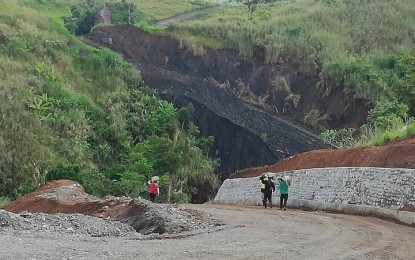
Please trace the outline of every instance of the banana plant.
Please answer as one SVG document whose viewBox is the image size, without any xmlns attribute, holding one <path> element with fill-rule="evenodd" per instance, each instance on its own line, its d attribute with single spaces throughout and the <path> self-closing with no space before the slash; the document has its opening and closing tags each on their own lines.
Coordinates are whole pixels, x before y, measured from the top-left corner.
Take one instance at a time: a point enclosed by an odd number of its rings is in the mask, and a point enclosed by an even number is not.
<svg viewBox="0 0 415 260">
<path fill-rule="evenodd" d="M 27 106 L 31 109 L 37 114 L 41 116 L 42 120 L 46 120 L 46 121 L 50 119 L 52 115 L 50 111 L 52 107 L 54 100 L 54 98 L 50 97 L 45 93 L 41 95 L 35 95 L 33 101 L 29 101 L 27 102 Z"/>
</svg>

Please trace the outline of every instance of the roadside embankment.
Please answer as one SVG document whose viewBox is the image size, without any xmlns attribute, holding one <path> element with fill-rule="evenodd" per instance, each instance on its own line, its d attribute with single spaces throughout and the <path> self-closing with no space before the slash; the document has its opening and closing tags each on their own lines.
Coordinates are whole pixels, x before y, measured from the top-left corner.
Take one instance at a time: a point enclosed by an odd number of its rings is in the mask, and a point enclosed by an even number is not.
<svg viewBox="0 0 415 260">
<path fill-rule="evenodd" d="M 410 225 L 415 226 L 415 213 L 401 210 L 405 208 L 413 208 L 415 204 L 415 170 L 409 169 L 376 168 L 368 167 L 340 167 L 338 168 L 323 168 L 288 171 L 280 174 L 291 176 L 292 181 L 288 201 L 289 207 L 328 211 L 349 214 L 369 215 L 391 220 Z M 212 203 L 223 204 L 262 205 L 258 177 L 246 178 L 228 179 L 223 183 Z M 277 191 L 273 195 L 273 204 L 279 204 L 279 195 Z M 276 173 L 267 173 L 272 175 Z"/>
</svg>

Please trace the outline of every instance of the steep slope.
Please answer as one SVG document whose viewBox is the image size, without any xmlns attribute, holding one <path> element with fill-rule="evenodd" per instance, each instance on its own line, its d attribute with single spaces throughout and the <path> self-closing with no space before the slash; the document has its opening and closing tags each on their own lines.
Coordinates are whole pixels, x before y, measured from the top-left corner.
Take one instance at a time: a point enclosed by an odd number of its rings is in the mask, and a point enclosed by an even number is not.
<svg viewBox="0 0 415 260">
<path fill-rule="evenodd" d="M 219 157 L 222 161 L 220 172 L 223 180 L 236 170 L 248 167 L 276 163 L 279 159 L 302 152 L 327 147 L 318 137 L 310 131 L 300 127 L 281 115 L 278 116 L 242 100 L 219 86 L 219 82 L 229 82 L 234 85 L 243 80 L 248 85 L 251 81 L 254 90 L 256 86 L 263 86 L 262 82 L 269 79 L 265 78 L 267 67 L 257 60 L 252 60 L 241 57 L 233 50 L 208 50 L 202 55 L 196 55 L 184 47 L 180 41 L 166 36 L 151 36 L 136 27 L 129 25 L 108 27 L 101 27 L 82 37 L 85 41 L 98 46 L 104 46 L 123 54 L 126 59 L 134 63 L 141 72 L 143 79 L 147 85 L 158 90 L 166 98 L 181 106 L 192 102 L 196 110 L 195 119 L 203 135 L 212 135 L 216 137 L 211 155 Z"/>
</svg>

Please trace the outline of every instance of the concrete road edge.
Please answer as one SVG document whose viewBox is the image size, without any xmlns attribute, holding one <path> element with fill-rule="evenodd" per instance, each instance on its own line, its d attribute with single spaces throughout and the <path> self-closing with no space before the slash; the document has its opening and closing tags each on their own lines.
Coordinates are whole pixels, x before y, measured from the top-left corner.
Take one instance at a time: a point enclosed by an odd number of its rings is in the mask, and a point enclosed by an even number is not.
<svg viewBox="0 0 415 260">
<path fill-rule="evenodd" d="M 415 226 L 415 212 L 402 211 L 383 208 L 373 206 L 361 205 L 350 204 L 330 203 L 325 203 L 308 200 L 296 199 L 292 199 L 289 206 L 292 208 L 297 208 L 305 210 L 320 210 L 328 212 L 355 215 L 371 216 L 411 226 Z"/>
</svg>

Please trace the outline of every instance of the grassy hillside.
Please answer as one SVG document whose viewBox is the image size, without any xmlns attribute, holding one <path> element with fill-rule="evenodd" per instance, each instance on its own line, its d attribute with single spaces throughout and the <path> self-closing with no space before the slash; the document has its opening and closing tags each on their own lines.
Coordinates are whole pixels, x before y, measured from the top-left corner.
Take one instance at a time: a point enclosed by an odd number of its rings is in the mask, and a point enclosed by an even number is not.
<svg viewBox="0 0 415 260">
<path fill-rule="evenodd" d="M 285 1 L 260 7 L 255 12 L 252 20 L 247 19 L 247 12 L 244 6 L 224 9 L 202 20 L 183 23 L 172 26 L 169 31 L 181 38 L 201 44 L 206 37 L 214 38 L 218 41 L 208 47 L 225 47 L 238 48 L 243 55 L 251 56 L 254 45 L 260 45 L 266 48 L 266 58 L 269 63 L 286 62 L 297 64 L 303 73 L 320 77 L 319 87 L 324 88 L 328 92 L 332 88 L 342 85 L 348 90 L 354 91 L 357 97 L 363 97 L 376 99 L 385 94 L 394 82 L 388 82 L 395 64 L 406 54 L 413 54 L 414 50 L 413 40 L 415 29 L 415 6 L 411 0 L 388 1 L 384 0 L 360 1 L 336 0 L 324 1 L 298 0 L 296 1 Z"/>
<path fill-rule="evenodd" d="M 176 24 L 168 28 L 168 32 L 194 45 L 200 50 L 202 46 L 212 48 L 237 48 L 243 56 L 252 56 L 254 47 L 260 46 L 266 49 L 266 62 L 270 64 L 295 64 L 301 72 L 319 80 L 316 86 L 323 95 L 328 95 L 334 88 L 341 88 L 344 92 L 352 94 L 356 98 L 363 98 L 375 103 L 377 107 L 363 132 L 372 132 L 365 136 L 366 143 L 368 135 L 380 135 L 381 143 L 391 139 L 393 135 L 385 136 L 384 131 L 401 132 L 400 128 L 409 123 L 408 118 L 415 116 L 414 90 L 415 86 L 415 6 L 413 0 L 399 0 L 395 1 L 381 0 L 360 1 L 340 0 L 298 0 L 294 1 L 277 1 L 273 4 L 258 6 L 252 19 L 248 19 L 246 6 L 229 7 L 208 15 L 197 21 L 192 21 Z"/>
<path fill-rule="evenodd" d="M 125 3 L 131 3 L 137 6 L 138 10 L 148 16 L 153 20 L 157 20 L 173 16 L 180 13 L 203 8 L 216 4 L 216 1 L 202 0 L 159 0 L 155 1 L 151 0 L 130 0 Z M 70 14 L 70 7 L 74 5 L 79 5 L 83 4 L 91 6 L 92 5 L 102 5 L 105 3 L 120 3 L 120 0 L 57 0 L 49 1 L 21 0 L 20 2 L 27 6 L 49 14 L 54 14 L 59 16 Z"/>
<path fill-rule="evenodd" d="M 33 188 L 34 183 L 41 183 L 47 173 L 55 170 L 55 167 L 65 167 L 77 164 L 81 168 L 96 156 L 103 156 L 97 148 L 108 143 L 111 135 L 116 135 L 125 131 L 123 124 L 117 124 L 119 129 L 106 130 L 112 123 L 115 127 L 115 114 L 111 120 L 108 108 L 104 108 L 104 102 L 117 102 L 120 107 L 112 113 L 120 115 L 117 120 L 125 120 L 125 112 L 121 111 L 130 94 L 128 88 L 138 87 L 140 83 L 139 75 L 131 66 L 122 62 L 121 58 L 105 50 L 92 50 L 82 44 L 67 32 L 60 20 L 49 18 L 44 14 L 16 4 L 12 1 L 2 1 L 0 32 L 0 55 L 1 76 L 0 111 L 3 116 L 0 128 L 1 187 L 2 195 L 15 196 Z M 123 146 L 125 136 L 114 136 L 108 146 L 115 150 Z M 90 171 L 91 178 L 97 178 L 101 174 Z M 111 70 L 113 65 L 120 66 L 120 70 Z M 113 97 L 118 95 L 122 98 L 118 102 Z M 107 135 L 107 137 L 95 137 L 99 135 Z M 31 178 L 36 179 L 32 184 Z"/>
<path fill-rule="evenodd" d="M 53 5 L 46 1 L 0 0 L 0 97 L 0 202 L 4 196 L 13 198 L 29 192 L 47 180 L 66 178 L 81 182 L 88 192 L 98 195 L 106 194 L 136 196 L 147 194 L 146 182 L 152 174 L 162 177 L 164 194 L 171 194 L 169 187 L 175 188 L 176 183 L 215 183 L 213 163 L 205 157 L 207 146 L 199 147 L 196 127 L 190 123 L 192 108 L 177 111 L 170 103 L 161 100 L 142 84 L 139 73 L 132 65 L 123 61 L 122 57 L 106 49 L 95 49 L 85 45 L 66 30 L 61 17 L 71 11 L 66 1 L 57 1 Z M 189 188 L 177 195 L 176 201 L 189 201 L 196 191 Z M 176 154 L 177 149 L 183 151 L 173 159 L 177 164 L 164 165 L 156 162 Z M 175 139 L 170 138 L 174 133 Z"/>
<path fill-rule="evenodd" d="M 153 19 L 157 20 L 173 16 L 180 13 L 197 9 L 203 8 L 211 4 L 209 2 L 202 0 L 160 0 L 156 1 L 140 0 L 132 0 L 131 2 L 135 4 L 142 12 L 147 14 L 153 18 Z"/>
</svg>

